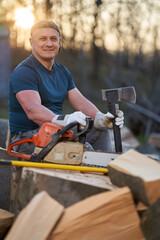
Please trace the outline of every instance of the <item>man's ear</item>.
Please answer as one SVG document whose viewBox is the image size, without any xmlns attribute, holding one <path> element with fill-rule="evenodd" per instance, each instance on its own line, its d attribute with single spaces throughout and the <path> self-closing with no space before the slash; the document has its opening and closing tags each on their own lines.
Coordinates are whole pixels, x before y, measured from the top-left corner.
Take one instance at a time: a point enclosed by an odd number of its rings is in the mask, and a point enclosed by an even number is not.
<svg viewBox="0 0 160 240">
<path fill-rule="evenodd" d="M 61 43 L 59 46 L 59 53 L 61 49 Z"/>
<path fill-rule="evenodd" d="M 29 41 L 32 48 L 32 43 L 33 41 L 31 36 L 29 39 Z"/>
<path fill-rule="evenodd" d="M 59 53 L 61 49 L 61 39 L 60 37 L 59 48 Z"/>
</svg>

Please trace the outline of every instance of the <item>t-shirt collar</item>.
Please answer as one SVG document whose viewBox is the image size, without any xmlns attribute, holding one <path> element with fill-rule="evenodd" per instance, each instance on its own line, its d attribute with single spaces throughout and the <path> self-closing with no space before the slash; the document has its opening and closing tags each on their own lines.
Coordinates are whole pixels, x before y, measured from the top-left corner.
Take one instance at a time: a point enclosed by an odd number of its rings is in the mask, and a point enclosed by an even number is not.
<svg viewBox="0 0 160 240">
<path fill-rule="evenodd" d="M 53 62 L 53 67 L 51 71 L 45 67 L 45 66 L 41 64 L 37 58 L 32 54 L 31 55 L 31 56 L 34 62 L 38 68 L 40 68 L 45 71 L 49 73 L 50 74 L 52 74 L 54 71 L 54 64 Z"/>
</svg>

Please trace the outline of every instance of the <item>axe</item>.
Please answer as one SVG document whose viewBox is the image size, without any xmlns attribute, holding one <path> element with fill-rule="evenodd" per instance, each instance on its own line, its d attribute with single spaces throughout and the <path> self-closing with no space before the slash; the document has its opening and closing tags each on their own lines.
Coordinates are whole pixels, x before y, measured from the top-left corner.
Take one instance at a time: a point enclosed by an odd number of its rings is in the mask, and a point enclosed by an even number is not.
<svg viewBox="0 0 160 240">
<path fill-rule="evenodd" d="M 119 110 L 119 102 L 122 101 L 128 102 L 131 103 L 135 103 L 136 101 L 136 95 L 135 88 L 132 86 L 128 87 L 118 88 L 108 90 L 102 89 L 102 98 L 103 100 L 107 100 L 107 105 L 108 111 L 114 115 L 116 117 Z M 122 145 L 120 129 L 116 124 L 115 126 L 115 120 L 113 120 L 113 130 L 114 134 L 115 148 L 116 152 L 122 152 Z"/>
</svg>

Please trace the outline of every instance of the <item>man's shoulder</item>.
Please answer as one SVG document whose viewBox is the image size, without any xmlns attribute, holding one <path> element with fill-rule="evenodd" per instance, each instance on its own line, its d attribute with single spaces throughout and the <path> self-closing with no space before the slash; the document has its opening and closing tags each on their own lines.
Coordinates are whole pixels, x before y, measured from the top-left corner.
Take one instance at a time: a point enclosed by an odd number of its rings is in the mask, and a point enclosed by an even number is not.
<svg viewBox="0 0 160 240">
<path fill-rule="evenodd" d="M 23 69 L 27 68 L 25 69 L 35 69 L 35 65 L 33 63 L 33 58 L 31 54 L 29 57 L 24 60 L 17 66 L 15 70 L 23 68 Z"/>
<path fill-rule="evenodd" d="M 57 62 L 54 62 L 55 65 L 54 66 L 56 70 L 57 71 L 61 71 L 67 74 L 70 74 L 70 72 L 64 65 Z"/>
<path fill-rule="evenodd" d="M 23 76 L 24 74 L 27 75 L 34 74 L 35 70 L 35 68 L 32 61 L 32 57 L 30 55 L 29 57 L 22 61 L 13 71 L 11 75 L 11 77 L 13 77 L 17 75 L 17 74 L 20 75 L 22 74 Z"/>
</svg>

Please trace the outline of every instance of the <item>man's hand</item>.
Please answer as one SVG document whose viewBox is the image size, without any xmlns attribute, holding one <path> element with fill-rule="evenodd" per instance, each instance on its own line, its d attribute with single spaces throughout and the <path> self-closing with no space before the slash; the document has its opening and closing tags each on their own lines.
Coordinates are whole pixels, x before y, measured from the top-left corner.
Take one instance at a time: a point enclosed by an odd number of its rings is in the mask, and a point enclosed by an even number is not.
<svg viewBox="0 0 160 240">
<path fill-rule="evenodd" d="M 54 123 L 61 126 L 65 126 L 72 122 L 77 121 L 80 125 L 85 126 L 86 124 L 86 115 L 79 111 L 77 111 L 71 114 L 63 115 L 56 115 L 54 118 L 53 116 L 52 123 Z"/>
<path fill-rule="evenodd" d="M 119 125 L 119 128 L 123 128 L 124 122 L 124 114 L 120 109 L 117 116 L 115 119 L 115 123 L 118 127 Z"/>
<path fill-rule="evenodd" d="M 100 129 L 98 130 L 103 130 L 107 128 L 109 129 L 113 128 L 113 122 L 114 116 L 109 112 L 106 114 L 100 113 L 102 112 L 97 112 L 95 117 L 94 124 L 95 128 Z M 118 115 L 115 119 L 115 124 L 121 128 L 123 127 L 124 123 L 124 116 L 123 112 L 119 110 Z"/>
</svg>

